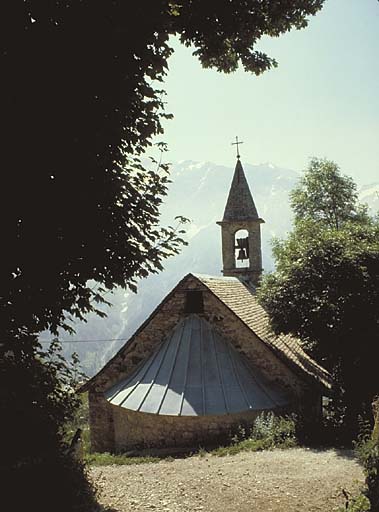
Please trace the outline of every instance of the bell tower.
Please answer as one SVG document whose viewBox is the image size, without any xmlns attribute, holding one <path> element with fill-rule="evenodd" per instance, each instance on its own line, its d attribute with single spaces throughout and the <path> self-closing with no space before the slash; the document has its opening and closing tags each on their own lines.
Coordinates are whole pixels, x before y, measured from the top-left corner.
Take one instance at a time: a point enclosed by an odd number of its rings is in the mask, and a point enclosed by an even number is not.
<svg viewBox="0 0 379 512">
<path fill-rule="evenodd" d="M 259 217 L 245 175 L 240 159 L 238 147 L 240 143 L 236 137 L 237 153 L 237 161 L 222 221 L 216 223 L 221 226 L 222 243 L 223 275 L 237 277 L 255 286 L 257 285 L 262 272 L 261 236 L 260 225 L 265 221 Z"/>
</svg>

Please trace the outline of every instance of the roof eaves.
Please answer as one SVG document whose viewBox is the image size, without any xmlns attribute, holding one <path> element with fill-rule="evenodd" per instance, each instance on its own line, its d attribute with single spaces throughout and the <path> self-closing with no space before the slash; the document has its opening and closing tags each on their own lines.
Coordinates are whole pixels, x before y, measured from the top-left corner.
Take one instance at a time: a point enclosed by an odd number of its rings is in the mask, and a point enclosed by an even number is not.
<svg viewBox="0 0 379 512">
<path fill-rule="evenodd" d="M 269 340 L 265 340 L 255 332 L 252 328 L 236 311 L 220 298 L 214 290 L 209 286 L 205 280 L 201 279 L 200 275 L 195 276 L 203 283 L 217 300 L 218 300 L 256 336 L 261 342 L 281 359 L 285 364 L 293 369 L 296 373 L 300 374 L 308 380 L 310 380 L 315 383 L 323 389 L 331 389 L 331 378 L 326 377 L 330 375 L 324 369 L 320 367 L 320 372 L 322 369 L 325 376 L 324 379 L 312 373 L 303 368 L 292 359 L 285 354 L 285 352 L 275 345 Z M 284 343 L 283 338 L 281 340 L 292 353 L 294 350 Z M 237 278 L 231 276 L 230 280 L 234 280 L 240 282 Z M 212 276 L 203 276 L 206 278 L 212 278 Z M 298 352 L 296 356 L 299 356 Z"/>
</svg>

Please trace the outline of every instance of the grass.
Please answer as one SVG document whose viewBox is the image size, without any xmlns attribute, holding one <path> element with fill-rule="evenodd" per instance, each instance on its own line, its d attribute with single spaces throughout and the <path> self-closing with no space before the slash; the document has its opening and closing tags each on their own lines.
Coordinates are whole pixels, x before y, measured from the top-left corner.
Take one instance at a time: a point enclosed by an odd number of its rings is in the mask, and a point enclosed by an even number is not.
<svg viewBox="0 0 379 512">
<path fill-rule="evenodd" d="M 84 457 L 84 461 L 88 464 L 94 466 L 122 465 L 132 465 L 150 463 L 157 462 L 161 459 L 154 457 L 131 457 L 126 455 L 120 454 L 111 454 L 106 452 L 104 453 L 96 453 L 86 454 Z"/>
<path fill-rule="evenodd" d="M 270 450 L 276 448 L 287 449 L 296 446 L 297 444 L 295 440 L 288 440 L 284 442 L 278 443 L 274 443 L 269 439 L 248 439 L 226 446 L 222 446 L 215 449 L 210 452 L 213 455 L 220 457 L 230 455 L 235 455 L 241 452 L 253 452 L 265 450 Z"/>
</svg>

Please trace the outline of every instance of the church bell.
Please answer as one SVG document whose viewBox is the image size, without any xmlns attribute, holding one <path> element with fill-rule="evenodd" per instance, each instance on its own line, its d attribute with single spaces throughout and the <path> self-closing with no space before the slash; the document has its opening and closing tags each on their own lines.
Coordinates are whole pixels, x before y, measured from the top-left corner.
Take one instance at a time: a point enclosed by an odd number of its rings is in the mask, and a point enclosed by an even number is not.
<svg viewBox="0 0 379 512">
<path fill-rule="evenodd" d="M 241 238 L 237 239 L 237 244 L 236 249 L 239 249 L 237 260 L 242 261 L 248 259 L 248 239 L 247 237 L 245 238 Z"/>
<path fill-rule="evenodd" d="M 241 250 L 240 248 L 237 258 L 237 260 L 244 261 L 242 260 L 248 259 L 246 250 L 243 247 Z"/>
</svg>

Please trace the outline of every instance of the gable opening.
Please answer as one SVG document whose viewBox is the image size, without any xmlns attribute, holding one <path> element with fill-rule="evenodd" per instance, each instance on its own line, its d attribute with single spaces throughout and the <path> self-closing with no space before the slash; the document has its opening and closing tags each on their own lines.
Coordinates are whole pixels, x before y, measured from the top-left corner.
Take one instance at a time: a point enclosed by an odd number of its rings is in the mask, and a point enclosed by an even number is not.
<svg viewBox="0 0 379 512">
<path fill-rule="evenodd" d="M 198 290 L 186 290 L 185 306 L 184 313 L 204 313 L 204 307 L 203 292 Z"/>
</svg>

